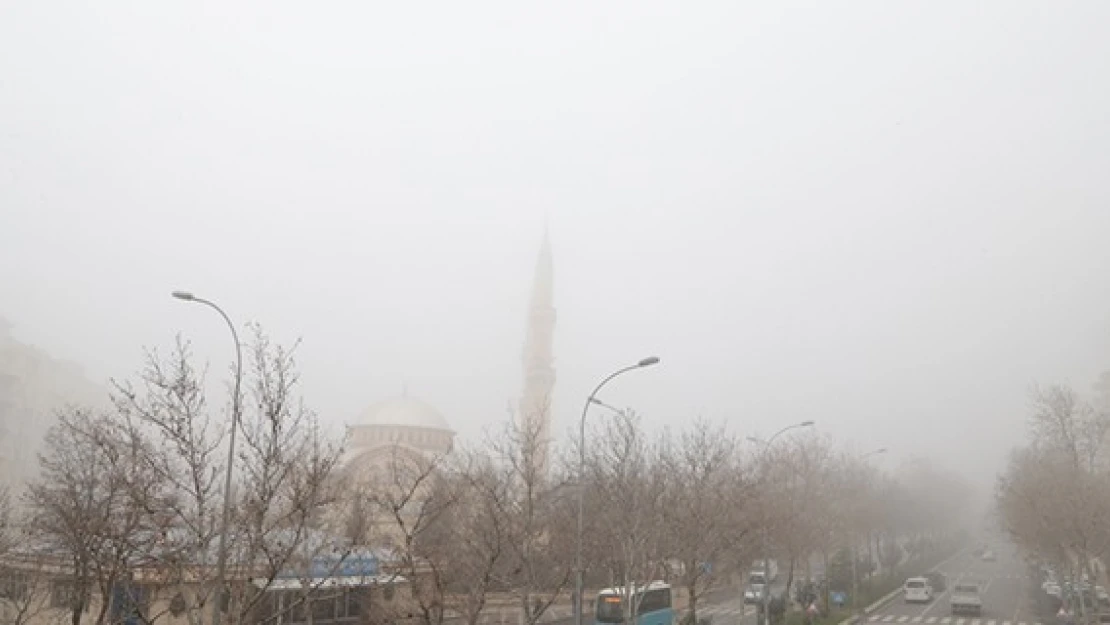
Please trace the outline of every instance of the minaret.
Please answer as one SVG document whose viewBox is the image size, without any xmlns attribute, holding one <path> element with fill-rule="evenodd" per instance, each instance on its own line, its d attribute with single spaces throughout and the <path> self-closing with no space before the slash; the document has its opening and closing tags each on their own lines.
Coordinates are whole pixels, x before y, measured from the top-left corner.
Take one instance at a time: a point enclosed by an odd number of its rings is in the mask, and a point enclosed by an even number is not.
<svg viewBox="0 0 1110 625">
<path fill-rule="evenodd" d="M 552 403 L 554 386 L 556 377 L 553 365 L 553 338 L 556 315 L 553 299 L 553 263 L 548 233 L 545 227 L 543 240 L 535 268 L 523 356 L 524 387 L 518 418 L 521 433 L 526 434 L 525 441 L 534 440 L 537 444 L 535 461 L 541 475 L 546 475 L 551 437 Z"/>
</svg>

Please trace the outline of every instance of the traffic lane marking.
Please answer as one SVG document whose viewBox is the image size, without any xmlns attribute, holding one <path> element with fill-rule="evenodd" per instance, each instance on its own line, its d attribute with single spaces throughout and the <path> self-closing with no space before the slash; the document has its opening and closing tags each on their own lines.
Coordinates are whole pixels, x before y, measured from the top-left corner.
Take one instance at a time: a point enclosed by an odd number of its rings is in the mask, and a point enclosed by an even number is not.
<svg viewBox="0 0 1110 625">
<path fill-rule="evenodd" d="M 935 596 L 931 602 L 921 611 L 920 616 L 927 616 L 929 612 L 942 602 L 944 598 L 950 594 L 951 586 L 947 584 L 945 590 L 939 595 Z"/>
<path fill-rule="evenodd" d="M 992 619 L 976 618 L 936 617 L 927 618 L 919 617 L 909 617 L 905 615 L 885 614 L 877 614 L 869 616 L 868 621 L 872 623 L 895 623 L 924 624 L 937 623 L 944 625 L 1044 625 L 1039 621 L 1019 621 Z"/>
</svg>

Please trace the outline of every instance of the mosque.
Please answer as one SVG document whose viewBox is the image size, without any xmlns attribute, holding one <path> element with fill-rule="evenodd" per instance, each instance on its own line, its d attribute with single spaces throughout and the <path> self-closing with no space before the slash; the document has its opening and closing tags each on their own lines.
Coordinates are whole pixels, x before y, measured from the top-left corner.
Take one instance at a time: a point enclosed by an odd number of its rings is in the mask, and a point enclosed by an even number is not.
<svg viewBox="0 0 1110 625">
<path fill-rule="evenodd" d="M 434 406 L 406 394 L 376 403 L 368 408 L 352 423 L 347 426 L 346 449 L 342 464 L 346 470 L 364 475 L 387 467 L 397 454 L 407 454 L 414 459 L 438 457 L 449 453 L 453 447 L 455 434 L 446 418 Z M 522 364 L 524 387 L 517 415 L 518 419 L 536 419 L 546 447 L 550 445 L 550 402 L 555 380 L 552 351 L 555 312 L 553 304 L 553 266 L 549 237 L 545 231 L 534 274 Z M 547 463 L 547 453 L 542 453 L 542 462 Z"/>
<path fill-rule="evenodd" d="M 435 457 L 445 455 L 451 451 L 455 434 L 442 414 L 427 402 L 405 395 L 376 403 L 365 410 L 354 423 L 347 426 L 347 449 L 342 465 L 350 469 L 371 470 L 385 467 L 395 453 L 406 453 L 418 457 Z"/>
</svg>

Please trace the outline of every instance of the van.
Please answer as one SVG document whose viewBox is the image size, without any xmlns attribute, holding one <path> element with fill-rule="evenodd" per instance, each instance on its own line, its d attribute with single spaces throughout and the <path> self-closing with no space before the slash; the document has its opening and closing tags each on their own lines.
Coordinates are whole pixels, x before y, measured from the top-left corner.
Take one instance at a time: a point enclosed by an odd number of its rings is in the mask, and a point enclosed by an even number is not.
<svg viewBox="0 0 1110 625">
<path fill-rule="evenodd" d="M 924 577 L 916 577 L 907 579 L 904 585 L 904 599 L 906 603 L 915 602 L 930 602 L 933 598 L 933 589 L 928 579 Z"/>
</svg>

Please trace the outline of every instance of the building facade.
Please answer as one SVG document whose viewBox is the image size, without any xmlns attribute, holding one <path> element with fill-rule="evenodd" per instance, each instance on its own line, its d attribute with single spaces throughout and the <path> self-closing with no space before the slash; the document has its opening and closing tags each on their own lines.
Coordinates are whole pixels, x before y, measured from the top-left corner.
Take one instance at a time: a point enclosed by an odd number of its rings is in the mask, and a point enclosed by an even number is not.
<svg viewBox="0 0 1110 625">
<path fill-rule="evenodd" d="M 357 523 L 359 528 L 350 532 L 361 535 L 360 540 L 381 547 L 400 546 L 404 540 L 403 532 L 393 519 L 376 518 L 360 504 L 360 489 L 366 488 L 377 497 L 405 498 L 406 493 L 398 492 L 417 480 L 419 473 L 433 469 L 453 449 L 455 433 L 440 412 L 426 402 L 404 395 L 371 405 L 347 428 L 344 454 L 341 464 L 344 476 L 352 482 L 352 504 L 344 513 L 352 515 L 371 515 Z M 434 480 L 423 480 L 417 491 L 407 498 L 414 508 L 425 496 L 425 491 L 433 486 Z"/>
<path fill-rule="evenodd" d="M 42 448 L 42 442 L 48 430 L 56 421 L 57 412 L 69 405 L 100 406 L 108 402 L 106 390 L 88 380 L 78 365 L 54 358 L 41 349 L 18 341 L 13 337 L 10 325 L 0 317 L 0 485 L 16 487 L 35 474 L 38 454 Z"/>
</svg>

